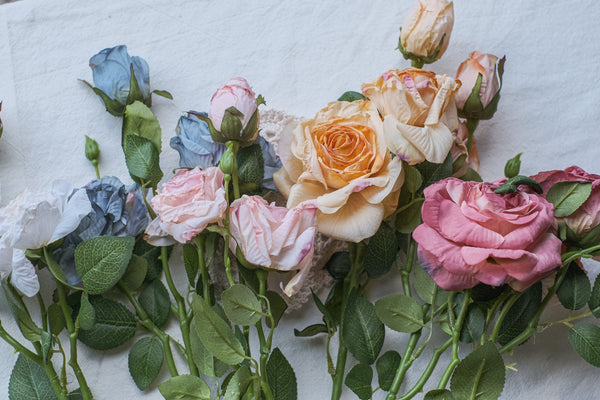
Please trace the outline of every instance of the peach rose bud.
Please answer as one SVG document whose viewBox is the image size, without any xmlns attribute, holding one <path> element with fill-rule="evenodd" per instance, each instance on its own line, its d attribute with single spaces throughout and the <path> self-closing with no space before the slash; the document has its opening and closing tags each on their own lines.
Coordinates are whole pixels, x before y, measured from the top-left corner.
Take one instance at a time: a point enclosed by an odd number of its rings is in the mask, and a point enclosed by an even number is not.
<svg viewBox="0 0 600 400">
<path fill-rule="evenodd" d="M 496 56 L 489 54 L 485 54 L 475 51 L 470 54 L 469 58 L 460 65 L 456 77 L 462 84 L 455 96 L 456 104 L 461 116 L 466 118 L 485 119 L 491 118 L 496 110 L 498 101 L 505 58 L 499 60 Z"/>
<path fill-rule="evenodd" d="M 416 62 L 417 66 L 421 66 L 425 63 L 431 63 L 439 59 L 447 49 L 453 25 L 454 19 L 453 3 L 445 0 L 419 0 L 418 4 L 413 8 L 411 12 L 405 20 L 401 30 L 401 34 L 399 44 L 399 49 L 403 54 L 405 59 L 410 59 Z"/>
</svg>

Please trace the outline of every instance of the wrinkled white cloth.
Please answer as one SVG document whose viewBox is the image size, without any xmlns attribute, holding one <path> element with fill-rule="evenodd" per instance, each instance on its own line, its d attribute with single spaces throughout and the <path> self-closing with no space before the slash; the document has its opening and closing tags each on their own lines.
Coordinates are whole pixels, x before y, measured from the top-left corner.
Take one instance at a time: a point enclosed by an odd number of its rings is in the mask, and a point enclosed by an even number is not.
<svg viewBox="0 0 600 400">
<path fill-rule="evenodd" d="M 400 25 L 415 2 L 349 0 L 342 2 L 265 0 L 260 2 L 231 1 L 157 0 L 54 0 L 24 0 L 0 6 L 0 95 L 4 133 L 0 141 L 0 181 L 3 206 L 26 187 L 34 191 L 47 190 L 52 179 L 65 178 L 79 187 L 95 177 L 93 168 L 84 156 L 85 133 L 98 141 L 101 150 L 100 169 L 103 174 L 116 175 L 129 182 L 120 147 L 120 120 L 107 114 L 99 99 L 78 79 L 92 80 L 88 59 L 102 49 L 126 43 L 130 54 L 141 56 L 149 62 L 152 88 L 169 90 L 175 98 L 171 101 L 155 96 L 153 109 L 163 128 L 162 168 L 168 180 L 177 164 L 177 153 L 167 145 L 180 115 L 187 110 L 207 110 L 211 95 L 231 77 L 244 76 L 270 106 L 293 115 L 309 117 L 347 90 L 355 90 L 388 69 L 409 66 L 395 49 Z M 576 164 L 590 172 L 600 173 L 597 138 L 600 121 L 600 92 L 596 86 L 600 54 L 599 27 L 600 3 L 593 0 L 507 2 L 458 0 L 455 4 L 455 27 L 445 56 L 429 68 L 438 73 L 453 75 L 472 50 L 507 56 L 502 97 L 495 118 L 481 122 L 476 133 L 483 178 L 492 180 L 502 176 L 505 161 L 522 151 L 522 173 L 529 175 L 543 170 L 560 169 Z M 588 365 L 569 347 L 566 327 L 551 327 L 504 359 L 507 364 L 515 363 L 519 372 L 507 371 L 507 382 L 502 399 L 596 399 L 598 391 L 598 370 Z M 287 315 L 274 339 L 296 370 L 300 400 L 328 399 L 331 385 L 325 357 L 325 338 L 297 339 L 292 331 L 321 321 L 313 304 Z M 81 345 L 79 355 L 83 369 L 98 400 L 121 398 L 162 399 L 155 385 L 143 393 L 136 388 L 126 367 L 128 345 L 119 351 L 100 353 Z M 5 398 L 15 355 L 8 345 L 1 341 L 0 398 Z M 371 284 L 368 294 L 373 300 L 400 290 L 399 277 L 393 276 L 384 283 Z M 407 336 L 388 331 L 383 351 L 403 349 Z M 5 301 L 0 301 L 0 317 L 7 330 L 19 336 Z M 403 389 L 408 389 L 428 359 L 427 352 L 412 366 Z M 557 305 L 543 318 L 551 320 L 563 317 Z M 598 272 L 598 264 L 588 264 L 591 275 Z M 435 386 L 442 371 L 438 367 L 432 380 Z M 347 388 L 343 399 L 356 398 Z M 165 367 L 159 379 L 164 380 L 169 376 Z M 76 381 L 70 373 L 70 384 L 76 388 Z M 183 284 L 185 273 L 175 276 Z M 373 398 L 384 399 L 381 390 Z"/>
</svg>

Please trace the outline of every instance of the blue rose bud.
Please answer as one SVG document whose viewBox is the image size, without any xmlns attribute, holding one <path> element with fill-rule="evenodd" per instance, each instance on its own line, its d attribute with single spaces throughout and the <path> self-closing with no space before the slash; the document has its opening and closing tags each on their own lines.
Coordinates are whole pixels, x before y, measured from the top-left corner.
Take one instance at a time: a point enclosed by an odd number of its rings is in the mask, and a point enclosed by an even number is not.
<svg viewBox="0 0 600 400">
<path fill-rule="evenodd" d="M 227 147 L 222 143 L 217 143 L 212 140 L 211 134 L 207 123 L 203 120 L 199 119 L 197 115 L 207 117 L 207 113 L 199 113 L 191 111 L 180 117 L 176 130 L 177 136 L 172 137 L 170 141 L 170 146 L 178 152 L 180 157 L 179 164 L 180 168 L 193 168 L 197 166 L 202 169 L 217 165 Z"/>
</svg>

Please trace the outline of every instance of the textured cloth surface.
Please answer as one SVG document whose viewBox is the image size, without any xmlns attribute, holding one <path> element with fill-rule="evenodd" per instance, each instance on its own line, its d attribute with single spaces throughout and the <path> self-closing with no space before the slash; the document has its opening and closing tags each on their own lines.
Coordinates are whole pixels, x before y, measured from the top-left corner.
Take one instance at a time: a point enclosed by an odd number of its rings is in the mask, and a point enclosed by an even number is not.
<svg viewBox="0 0 600 400">
<path fill-rule="evenodd" d="M 120 120 L 107 114 L 98 98 L 79 79 L 91 80 L 88 58 L 104 48 L 126 43 L 130 54 L 144 57 L 150 66 L 151 88 L 169 90 L 175 98 L 171 101 L 155 96 L 153 109 L 163 128 L 163 154 L 160 162 L 168 180 L 177 164 L 177 153 L 167 145 L 182 111 L 207 109 L 211 94 L 233 76 L 245 76 L 256 92 L 264 95 L 270 107 L 308 118 L 346 90 L 359 90 L 362 82 L 370 81 L 388 69 L 409 66 L 396 50 L 398 30 L 414 1 L 283 1 L 105 0 L 25 0 L 0 6 L 0 94 L 4 134 L 0 141 L 0 164 L 1 206 L 25 188 L 46 190 L 54 178 L 66 178 L 79 187 L 95 177 L 92 165 L 84 158 L 84 133 L 98 140 L 102 153 L 99 167 L 104 175 L 116 175 L 130 184 L 120 146 Z M 427 68 L 454 76 L 461 61 L 473 50 L 508 56 L 498 114 L 490 121 L 481 122 L 476 133 L 483 179 L 493 180 L 502 176 L 505 161 L 522 151 L 522 174 L 577 165 L 590 172 L 600 173 L 597 132 L 600 125 L 600 92 L 596 86 L 600 55 L 599 26 L 600 4 L 596 1 L 532 1 L 455 1 L 455 27 L 444 58 Z M 507 382 L 502 399 L 595 399 L 600 388 L 597 369 L 587 364 L 569 347 L 566 326 L 553 326 L 517 349 L 514 356 L 504 356 L 505 363 L 516 363 L 517 372 L 507 370 Z M 302 328 L 321 320 L 313 304 L 288 315 L 276 334 L 275 346 L 280 346 L 296 370 L 300 400 L 329 398 L 331 381 L 327 373 L 324 338 L 294 339 L 293 328 Z M 133 383 L 127 369 L 127 348 L 101 353 L 80 345 L 80 362 L 97 399 L 131 398 L 162 399 L 155 385 L 142 394 Z M 0 341 L 0 398 L 5 398 L 15 355 L 8 345 Z M 399 277 L 393 275 L 383 284 L 370 284 L 371 300 L 400 290 Z M 403 349 L 408 337 L 388 331 L 383 351 Z M 403 389 L 408 390 L 429 358 L 427 351 L 411 368 Z M 8 331 L 18 334 L 5 302 L 0 300 L 0 319 Z M 565 316 L 558 306 L 551 307 L 544 320 L 557 320 Z M 431 381 L 435 386 L 441 373 L 439 367 Z M 590 274 L 597 274 L 597 264 L 589 264 Z M 343 399 L 356 397 L 347 389 Z M 77 387 L 73 375 L 69 375 L 72 388 Z M 383 393 L 377 392 L 374 399 L 384 399 Z M 177 336 L 177 327 L 171 324 L 170 330 Z M 161 380 L 169 375 L 164 367 Z M 176 277 L 183 284 L 183 272 Z"/>
</svg>

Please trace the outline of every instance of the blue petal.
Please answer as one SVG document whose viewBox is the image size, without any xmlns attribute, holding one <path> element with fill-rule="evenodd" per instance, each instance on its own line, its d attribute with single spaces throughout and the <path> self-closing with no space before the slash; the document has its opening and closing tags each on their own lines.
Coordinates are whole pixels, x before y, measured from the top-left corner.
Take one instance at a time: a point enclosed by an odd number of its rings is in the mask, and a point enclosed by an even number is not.
<svg viewBox="0 0 600 400">
<path fill-rule="evenodd" d="M 140 57 L 136 56 L 131 57 L 131 61 L 133 65 L 134 73 L 140 90 L 145 98 L 150 96 L 149 68 L 149 67 L 146 61 Z"/>
<path fill-rule="evenodd" d="M 208 126 L 205 122 L 201 120 L 194 115 L 189 113 L 180 118 L 176 129 L 177 135 L 171 138 L 170 145 L 173 149 L 177 150 L 180 156 L 179 166 L 182 168 L 192 168 L 197 166 L 202 169 L 208 168 L 217 164 L 226 149 L 225 145 L 221 143 L 216 143 L 212 140 Z M 206 116 L 206 112 L 201 114 Z"/>
</svg>

